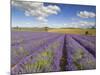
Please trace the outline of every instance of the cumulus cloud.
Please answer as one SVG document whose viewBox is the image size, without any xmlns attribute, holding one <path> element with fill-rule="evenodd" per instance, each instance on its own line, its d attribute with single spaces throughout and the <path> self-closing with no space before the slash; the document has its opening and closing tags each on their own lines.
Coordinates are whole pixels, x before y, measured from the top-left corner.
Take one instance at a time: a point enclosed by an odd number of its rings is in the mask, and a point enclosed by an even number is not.
<svg viewBox="0 0 100 75">
<path fill-rule="evenodd" d="M 94 12 L 85 11 L 81 11 L 77 13 L 77 17 L 78 16 L 82 18 L 94 18 L 96 16 Z"/>
<path fill-rule="evenodd" d="M 91 28 L 96 26 L 95 22 L 83 21 L 77 21 L 79 22 L 74 22 L 66 24 L 65 23 L 66 27 L 73 28 Z"/>
<path fill-rule="evenodd" d="M 18 7 L 19 7 L 23 10 L 25 11 L 25 15 L 28 16 L 33 16 L 39 21 L 43 22 L 47 22 L 47 20 L 48 22 L 47 17 L 54 14 L 55 15 L 57 15 L 60 10 L 60 8 L 56 5 L 51 5 L 45 6 L 44 3 L 38 2 L 31 2 L 27 1 L 29 2 L 22 1 L 18 1 L 12 0 L 12 5 Z"/>
<path fill-rule="evenodd" d="M 96 26 L 95 22 L 88 21 L 80 20 L 78 21 L 74 22 L 76 21 L 74 21 L 66 23 L 61 24 L 57 23 L 59 24 L 53 24 L 47 25 L 52 28 L 52 27 L 55 28 L 95 28 Z"/>
</svg>

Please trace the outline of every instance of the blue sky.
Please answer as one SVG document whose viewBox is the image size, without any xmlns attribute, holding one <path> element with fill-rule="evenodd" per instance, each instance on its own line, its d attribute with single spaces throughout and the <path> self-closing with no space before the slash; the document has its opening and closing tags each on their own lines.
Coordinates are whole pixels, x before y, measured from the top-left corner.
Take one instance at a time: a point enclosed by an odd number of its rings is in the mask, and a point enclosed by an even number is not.
<svg viewBox="0 0 100 75">
<path fill-rule="evenodd" d="M 56 13 L 58 14 L 50 14 L 49 16 L 45 17 L 43 17 L 47 20 L 46 22 L 42 22 L 36 19 L 36 16 L 30 15 L 31 16 L 26 16 L 25 13 L 25 11 L 23 7 L 19 7 L 18 5 L 16 6 L 12 4 L 11 10 L 12 14 L 11 13 L 12 17 L 11 15 L 12 19 L 12 27 L 17 27 L 15 26 L 24 27 L 41 27 L 40 24 L 46 24 L 43 26 L 54 27 L 59 27 L 57 28 L 62 27 L 80 27 L 78 28 L 82 27 L 82 25 L 85 27 L 89 27 L 89 25 L 86 24 L 90 24 L 90 26 L 92 26 L 94 25 L 95 27 L 95 23 L 96 17 L 95 18 L 96 14 L 96 8 L 95 6 L 81 5 L 64 4 L 46 3 L 43 3 L 44 7 L 50 6 L 48 5 L 54 6 L 56 5 L 60 10 L 61 11 L 56 10 Z M 25 7 L 24 4 L 23 6 Z"/>
</svg>

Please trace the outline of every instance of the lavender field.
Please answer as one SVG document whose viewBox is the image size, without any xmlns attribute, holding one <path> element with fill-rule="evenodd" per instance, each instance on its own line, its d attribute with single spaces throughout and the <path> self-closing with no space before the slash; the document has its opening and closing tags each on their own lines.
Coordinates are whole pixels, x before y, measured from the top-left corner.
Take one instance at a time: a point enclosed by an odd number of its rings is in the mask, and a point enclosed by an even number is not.
<svg viewBox="0 0 100 75">
<path fill-rule="evenodd" d="M 96 67 L 96 38 L 95 36 L 87 35 L 69 34 L 54 33 L 46 32 L 36 32 L 18 31 L 12 31 L 11 34 L 11 73 L 12 75 L 25 74 L 32 73 L 49 72 L 66 71 L 84 70 L 95 69 Z"/>
<path fill-rule="evenodd" d="M 36 73 L 53 72 L 72 71 L 87 70 L 96 69 L 96 6 L 92 5 L 69 4 L 63 3 L 65 4 L 59 3 L 55 3 L 30 1 L 12 0 L 11 3 L 11 75 L 28 74 Z"/>
</svg>

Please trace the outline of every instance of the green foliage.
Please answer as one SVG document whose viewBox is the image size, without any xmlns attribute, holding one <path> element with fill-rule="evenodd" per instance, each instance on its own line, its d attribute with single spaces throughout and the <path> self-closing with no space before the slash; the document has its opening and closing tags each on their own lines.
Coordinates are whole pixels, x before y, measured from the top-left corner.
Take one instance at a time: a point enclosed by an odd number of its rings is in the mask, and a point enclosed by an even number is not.
<svg viewBox="0 0 100 75">
<path fill-rule="evenodd" d="M 81 70 L 82 68 L 83 70 L 83 68 L 82 64 L 79 63 L 79 59 L 80 60 L 83 58 L 84 54 L 83 50 L 79 49 L 74 53 L 73 60 L 74 60 L 74 64 L 78 67 L 77 68 Z"/>
<path fill-rule="evenodd" d="M 74 60 L 78 60 L 83 59 L 81 58 L 85 55 L 84 54 L 83 50 L 79 49 L 74 53 L 73 59 L 74 57 Z"/>
<path fill-rule="evenodd" d="M 81 69 L 82 71 L 83 67 L 81 64 L 79 64 L 77 60 L 75 61 L 74 62 L 74 63 L 80 71 Z"/>
<path fill-rule="evenodd" d="M 49 51 L 45 51 L 38 54 L 39 55 L 35 57 L 35 60 L 38 60 L 36 62 L 30 63 L 25 64 L 25 69 L 29 70 L 31 73 L 32 69 L 36 70 L 34 71 L 37 72 L 41 70 L 43 71 L 43 70 L 47 69 L 51 70 L 50 65 L 52 64 L 52 60 L 53 54 L 51 50 Z"/>
</svg>

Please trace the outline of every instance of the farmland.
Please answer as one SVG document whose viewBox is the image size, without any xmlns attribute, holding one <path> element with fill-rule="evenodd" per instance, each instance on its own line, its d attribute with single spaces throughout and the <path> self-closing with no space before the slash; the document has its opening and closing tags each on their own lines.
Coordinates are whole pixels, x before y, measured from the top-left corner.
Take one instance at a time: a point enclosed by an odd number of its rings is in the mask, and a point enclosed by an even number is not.
<svg viewBox="0 0 100 75">
<path fill-rule="evenodd" d="M 12 29 L 11 36 L 11 71 L 12 75 L 21 74 L 31 73 L 44 72 L 67 71 L 82 70 L 95 69 L 96 67 L 96 42 L 95 29 L 48 29 L 48 32 L 45 32 L 47 31 L 41 29 L 41 32 L 31 29 L 24 29 L 26 28 L 22 29 Z M 87 31 L 90 33 L 88 35 L 84 35 L 86 30 Z"/>
<path fill-rule="evenodd" d="M 76 28 L 48 28 L 48 33 L 49 32 L 63 33 L 66 34 L 77 34 L 84 35 L 87 30 L 89 33 L 89 35 L 94 35 L 95 37 L 96 33 L 96 29 L 92 29 L 86 28 L 88 29 Z M 47 31 L 45 31 L 45 28 L 34 28 L 36 27 L 32 28 L 22 28 L 24 27 L 20 28 L 21 27 L 17 28 L 16 27 L 11 29 L 14 31 L 23 31 L 34 32 L 47 32 Z"/>
<path fill-rule="evenodd" d="M 51 29 L 47 31 L 52 32 L 60 33 L 73 34 L 79 34 L 84 35 L 87 30 L 89 33 L 89 35 L 96 35 L 96 30 L 94 29 L 87 29 L 75 28 L 60 28 L 58 29 Z"/>
</svg>

